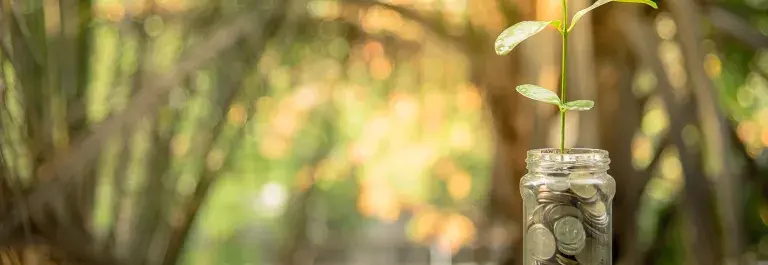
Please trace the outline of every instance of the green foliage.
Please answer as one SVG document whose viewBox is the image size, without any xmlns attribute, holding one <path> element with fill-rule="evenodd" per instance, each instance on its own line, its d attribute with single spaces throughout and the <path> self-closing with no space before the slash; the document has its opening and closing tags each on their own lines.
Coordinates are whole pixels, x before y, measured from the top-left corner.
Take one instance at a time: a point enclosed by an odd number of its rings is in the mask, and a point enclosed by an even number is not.
<svg viewBox="0 0 768 265">
<path fill-rule="evenodd" d="M 656 3 L 650 0 L 599 0 L 590 6 L 576 13 L 572 19 L 570 27 L 568 28 L 568 32 L 570 32 L 580 19 L 585 15 L 595 9 L 601 6 L 611 2 L 639 3 L 648 5 L 656 9 L 658 8 Z"/>
<path fill-rule="evenodd" d="M 498 55 L 505 55 L 512 51 L 518 44 L 536 34 L 540 32 L 549 25 L 554 25 L 558 30 L 563 38 L 562 67 L 561 79 L 562 83 L 561 87 L 562 99 L 558 97 L 555 93 L 545 88 L 538 86 L 528 84 L 519 86 L 515 89 L 524 96 L 534 100 L 552 104 L 559 106 L 561 117 L 561 144 L 560 148 L 564 153 L 565 129 L 565 119 L 567 111 L 584 111 L 589 110 L 594 107 L 594 102 L 587 100 L 579 100 L 570 102 L 566 102 L 567 58 L 567 42 L 569 33 L 579 20 L 589 12 L 601 6 L 611 2 L 639 3 L 648 5 L 654 8 L 658 8 L 655 2 L 650 0 L 599 0 L 589 7 L 579 11 L 572 19 L 570 27 L 568 25 L 567 1 L 563 0 L 563 15 L 562 20 L 548 21 L 526 21 L 520 22 L 504 30 L 497 38 L 495 45 L 495 50 Z"/>
<path fill-rule="evenodd" d="M 521 85 L 516 88 L 516 91 L 526 97 L 534 100 L 552 104 L 560 106 L 560 98 L 553 92 L 545 88 L 535 85 L 528 84 L 524 85 Z"/>
<path fill-rule="evenodd" d="M 565 103 L 562 107 L 567 110 L 572 111 L 584 111 L 592 109 L 594 106 L 594 102 L 589 100 L 575 100 L 577 101 L 573 101 Z"/>
<path fill-rule="evenodd" d="M 561 21 L 523 21 L 512 26 L 503 31 L 497 38 L 495 45 L 495 50 L 498 55 L 505 55 L 509 53 L 520 43 L 545 29 L 548 25 L 552 25 L 559 29 L 561 28 Z"/>
<path fill-rule="evenodd" d="M 232 209 L 253 209 L 252 191 L 257 187 L 245 183 L 241 177 L 231 175 L 226 178 L 222 178 L 213 188 L 211 196 L 203 209 L 201 222 L 197 223 L 200 229 L 204 230 L 207 237 L 217 240 L 224 240 L 230 237 L 241 227 L 255 220 L 256 216 L 254 211 L 242 210 L 237 211 Z"/>
<path fill-rule="evenodd" d="M 516 87 L 517 92 L 528 98 L 538 101 L 548 103 L 559 106 L 562 109 L 566 111 L 584 111 L 592 109 L 594 106 L 594 102 L 589 100 L 578 100 L 569 102 L 562 104 L 560 98 L 552 91 L 542 87 L 535 85 L 527 84 Z"/>
</svg>

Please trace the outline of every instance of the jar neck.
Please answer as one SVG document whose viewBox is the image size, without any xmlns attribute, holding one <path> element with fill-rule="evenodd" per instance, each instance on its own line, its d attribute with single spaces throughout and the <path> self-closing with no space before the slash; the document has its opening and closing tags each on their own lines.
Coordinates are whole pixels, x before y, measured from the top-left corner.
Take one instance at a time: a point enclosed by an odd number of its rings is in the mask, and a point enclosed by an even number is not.
<svg viewBox="0 0 768 265">
<path fill-rule="evenodd" d="M 609 169 L 610 160 L 608 156 L 608 152 L 603 150 L 593 149 L 574 148 L 568 149 L 562 154 L 559 149 L 538 149 L 529 151 L 526 161 L 528 171 L 536 173 L 567 173 L 580 172 L 603 173 Z"/>
</svg>

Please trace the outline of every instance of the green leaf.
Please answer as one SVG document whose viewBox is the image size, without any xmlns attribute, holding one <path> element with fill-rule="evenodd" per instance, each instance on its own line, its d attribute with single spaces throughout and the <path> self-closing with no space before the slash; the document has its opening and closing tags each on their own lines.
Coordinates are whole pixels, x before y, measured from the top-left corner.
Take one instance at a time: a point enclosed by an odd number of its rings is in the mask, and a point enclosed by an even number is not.
<svg viewBox="0 0 768 265">
<path fill-rule="evenodd" d="M 506 55 L 520 43 L 545 29 L 548 25 L 552 24 L 559 28 L 561 21 L 522 21 L 504 30 L 497 38 L 495 45 L 495 50 L 498 55 Z"/>
<path fill-rule="evenodd" d="M 589 12 L 605 4 L 612 2 L 638 3 L 649 5 L 655 9 L 659 9 L 656 3 L 650 0 L 599 0 L 587 8 L 586 8 L 576 13 L 572 19 L 570 27 L 568 28 L 568 32 L 570 32 L 580 19 Z"/>
<path fill-rule="evenodd" d="M 558 20 L 553 20 L 555 21 L 551 21 L 550 25 L 554 26 L 558 31 L 562 33 L 563 32 L 562 25 L 562 21 Z"/>
<path fill-rule="evenodd" d="M 589 110 L 593 108 L 595 103 L 593 101 L 587 100 L 578 100 L 574 101 L 568 102 L 563 105 L 563 108 L 570 111 L 584 111 Z"/>
<path fill-rule="evenodd" d="M 552 104 L 556 105 L 560 105 L 560 100 L 558 96 L 553 92 L 545 88 L 539 86 L 527 84 L 525 85 L 521 85 L 516 88 L 517 92 L 528 98 L 535 100 Z"/>
</svg>

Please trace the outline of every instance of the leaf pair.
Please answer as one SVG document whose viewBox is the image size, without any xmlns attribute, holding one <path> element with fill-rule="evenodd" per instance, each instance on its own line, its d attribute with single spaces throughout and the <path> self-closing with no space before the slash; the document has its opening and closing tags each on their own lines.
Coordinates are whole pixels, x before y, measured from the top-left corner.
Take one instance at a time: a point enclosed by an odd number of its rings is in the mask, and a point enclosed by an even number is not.
<svg viewBox="0 0 768 265">
<path fill-rule="evenodd" d="M 551 25 L 558 29 L 562 33 L 570 32 L 580 19 L 589 12 L 601 6 L 611 2 L 639 3 L 648 5 L 654 8 L 658 8 L 656 4 L 650 0 L 599 0 L 587 8 L 586 8 L 576 13 L 572 19 L 570 26 L 566 31 L 563 26 L 563 21 L 558 20 L 548 21 L 522 21 L 504 30 L 497 38 L 495 45 L 495 50 L 498 55 L 505 55 L 509 53 L 520 43 L 543 30 L 548 26 Z"/>
<path fill-rule="evenodd" d="M 589 110 L 594 107 L 594 102 L 589 100 L 579 100 L 568 102 L 562 105 L 560 98 L 553 92 L 545 88 L 539 86 L 527 84 L 525 85 L 521 85 L 516 88 L 517 92 L 528 98 L 538 101 L 544 102 L 552 104 L 559 106 L 561 110 L 566 111 L 584 111 Z"/>
<path fill-rule="evenodd" d="M 509 53 L 520 43 L 545 29 L 550 24 L 554 26 L 560 30 L 561 26 L 561 21 L 558 20 L 554 21 L 522 21 L 504 30 L 497 38 L 495 45 L 495 50 L 498 55 L 505 55 Z"/>
</svg>

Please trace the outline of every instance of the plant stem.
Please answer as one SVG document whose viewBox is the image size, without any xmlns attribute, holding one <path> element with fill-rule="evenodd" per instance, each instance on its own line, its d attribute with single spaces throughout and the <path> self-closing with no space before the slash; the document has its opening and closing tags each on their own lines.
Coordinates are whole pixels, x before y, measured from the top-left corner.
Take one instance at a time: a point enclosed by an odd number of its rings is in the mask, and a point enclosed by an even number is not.
<svg viewBox="0 0 768 265">
<path fill-rule="evenodd" d="M 562 27 L 563 29 L 561 33 L 563 38 L 562 47 L 562 55 L 561 78 L 561 105 L 564 105 L 566 103 L 567 91 L 567 62 L 568 40 L 568 13 L 567 0 L 562 0 L 562 11 L 563 15 L 562 22 Z M 561 124 L 561 142 L 560 147 L 561 153 L 565 154 L 565 131 L 566 111 L 564 108 L 560 108 Z"/>
</svg>

